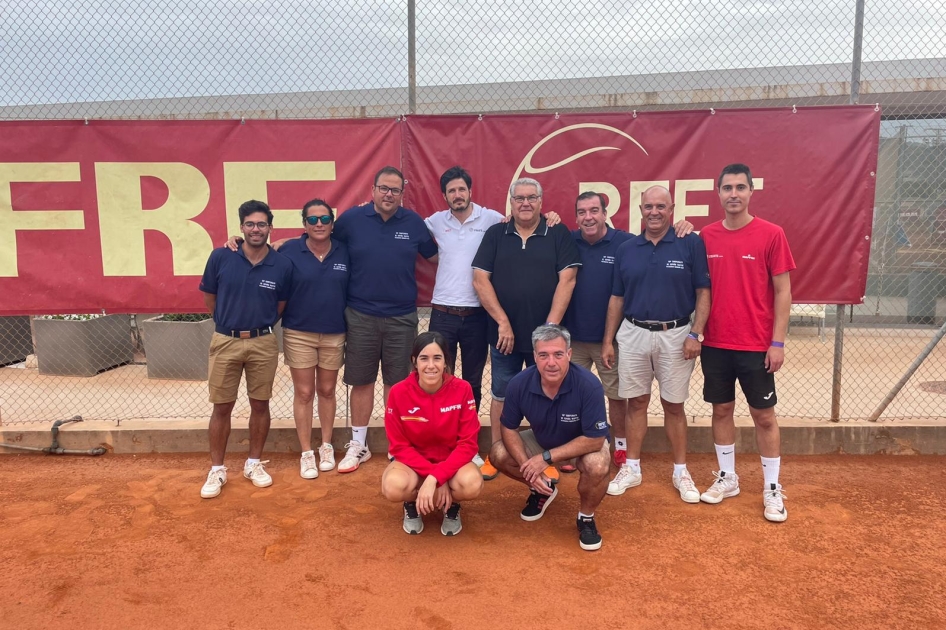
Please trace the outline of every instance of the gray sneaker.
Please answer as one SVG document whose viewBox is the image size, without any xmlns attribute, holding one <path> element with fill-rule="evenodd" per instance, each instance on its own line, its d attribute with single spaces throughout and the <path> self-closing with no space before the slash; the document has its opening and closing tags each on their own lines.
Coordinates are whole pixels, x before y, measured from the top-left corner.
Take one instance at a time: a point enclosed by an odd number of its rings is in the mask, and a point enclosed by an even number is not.
<svg viewBox="0 0 946 630">
<path fill-rule="evenodd" d="M 444 515 L 443 522 L 441 528 L 441 533 L 445 536 L 455 536 L 462 530 L 462 526 L 459 513 L 461 507 L 459 503 L 454 502 Z"/>
<path fill-rule="evenodd" d="M 420 534 L 424 528 L 423 520 L 417 511 L 416 502 L 404 502 L 404 509 L 403 528 L 406 533 L 413 535 Z"/>
</svg>

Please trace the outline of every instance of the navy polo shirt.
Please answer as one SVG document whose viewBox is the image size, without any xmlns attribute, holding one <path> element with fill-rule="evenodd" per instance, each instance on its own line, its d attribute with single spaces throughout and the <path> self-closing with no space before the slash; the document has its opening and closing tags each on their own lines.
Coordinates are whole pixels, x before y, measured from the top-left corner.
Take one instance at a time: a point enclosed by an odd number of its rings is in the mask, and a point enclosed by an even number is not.
<svg viewBox="0 0 946 630">
<path fill-rule="evenodd" d="M 576 285 L 562 323 L 569 331 L 574 341 L 599 343 L 603 340 L 607 311 L 613 283 L 613 275 L 618 247 L 634 236 L 625 232 L 608 227 L 605 235 L 594 244 L 590 244 L 582 237 L 580 229 L 571 232 L 580 255 L 582 265 L 578 272 Z"/>
<path fill-rule="evenodd" d="M 246 257 L 241 243 L 239 250 L 234 252 L 225 247 L 213 250 L 209 258 L 199 288 L 202 292 L 216 295 L 216 304 L 213 316 L 216 327 L 227 330 L 251 330 L 275 325 L 279 318 L 278 303 L 289 299 L 292 280 L 292 263 L 270 247 L 268 253 L 260 263 L 253 265 Z"/>
<path fill-rule="evenodd" d="M 472 263 L 473 268 L 488 272 L 499 302 L 509 319 L 515 338 L 513 351 L 532 353 L 531 335 L 536 327 L 545 324 L 559 280 L 558 273 L 568 267 L 581 265 L 579 253 L 567 228 L 560 224 L 549 228 L 543 216 L 534 233 L 523 242 L 512 221 L 491 226 L 486 232 Z M 494 346 L 498 341 L 498 324 L 490 317 L 488 321 L 487 341 Z"/>
<path fill-rule="evenodd" d="M 362 313 L 377 317 L 394 317 L 416 312 L 417 290 L 415 266 L 418 253 L 428 259 L 437 254 L 438 248 L 423 219 L 412 210 L 401 207 L 385 222 L 372 203 L 351 208 L 340 214 L 335 224 L 333 236 L 347 245 L 351 263 L 351 273 L 348 291 L 348 306 Z"/>
<path fill-rule="evenodd" d="M 554 399 L 549 399 L 542 389 L 540 376 L 537 366 L 532 366 L 512 378 L 508 385 L 501 420 L 502 426 L 513 430 L 518 429 L 523 418 L 527 419 L 539 445 L 546 450 L 563 445 L 580 436 L 592 438 L 608 437 L 609 433 L 605 411 L 603 386 L 595 375 L 583 367 L 570 362 L 568 371 Z"/>
<path fill-rule="evenodd" d="M 624 297 L 624 315 L 635 319 L 666 322 L 689 317 L 696 307 L 696 289 L 711 287 L 704 243 L 697 235 L 692 233 L 682 238 L 677 238 L 672 227 L 656 245 L 647 240 L 645 235 L 634 237 L 619 247 L 617 253 L 617 266 L 611 294 Z"/>
<path fill-rule="evenodd" d="M 333 238 L 331 242 L 331 249 L 324 261 L 320 261 L 307 246 L 307 233 L 298 238 L 291 240 L 282 246 L 279 253 L 289 259 L 293 266 L 292 284 L 289 299 L 283 314 L 282 323 L 284 328 L 312 333 L 333 334 L 346 333 L 346 325 L 344 316 L 350 271 L 349 255 L 346 246 Z"/>
</svg>

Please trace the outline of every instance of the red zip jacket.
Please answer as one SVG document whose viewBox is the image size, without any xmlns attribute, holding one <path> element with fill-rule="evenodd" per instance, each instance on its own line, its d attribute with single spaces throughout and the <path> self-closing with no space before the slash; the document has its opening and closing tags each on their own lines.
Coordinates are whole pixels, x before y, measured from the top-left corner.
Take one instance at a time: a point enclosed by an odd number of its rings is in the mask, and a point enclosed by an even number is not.
<svg viewBox="0 0 946 630">
<path fill-rule="evenodd" d="M 471 386 L 464 380 L 445 374 L 443 386 L 433 394 L 429 394 L 420 387 L 417 372 L 412 372 L 406 379 L 394 385 L 390 392 L 385 417 L 385 426 L 390 453 L 396 460 L 412 469 L 423 479 L 430 474 L 437 479 L 438 486 L 447 482 L 464 465 L 470 462 L 478 450 L 478 435 L 480 427 Z"/>
</svg>

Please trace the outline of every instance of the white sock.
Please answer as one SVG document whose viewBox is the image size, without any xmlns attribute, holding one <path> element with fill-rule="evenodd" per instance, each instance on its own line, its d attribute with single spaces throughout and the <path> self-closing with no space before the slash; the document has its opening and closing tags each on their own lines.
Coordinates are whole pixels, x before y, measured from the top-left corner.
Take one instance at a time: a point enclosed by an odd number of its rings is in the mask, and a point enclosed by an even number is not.
<svg viewBox="0 0 946 630">
<path fill-rule="evenodd" d="M 245 463 L 244 468 L 248 468 L 251 466 L 260 462 L 260 459 L 258 459 L 248 458 Z"/>
<path fill-rule="evenodd" d="M 764 477 L 764 489 L 767 490 L 771 488 L 771 484 L 778 484 L 780 465 L 780 457 L 772 458 L 761 457 Z"/>
<path fill-rule="evenodd" d="M 578 516 L 579 519 L 584 518 L 592 518 L 594 517 L 594 513 L 593 513 L 589 515 L 583 514 L 583 513 L 579 511 Z"/>
<path fill-rule="evenodd" d="M 312 450 L 308 450 L 308 451 L 303 452 L 302 451 L 301 456 L 311 455 L 314 455 L 314 451 Z"/>
<path fill-rule="evenodd" d="M 714 444 L 717 456 L 720 471 L 730 474 L 735 474 L 735 445 L 722 445 Z"/>
<path fill-rule="evenodd" d="M 364 445 L 366 444 L 366 442 L 368 427 L 356 427 L 352 426 L 352 439 Z"/>
<path fill-rule="evenodd" d="M 622 451 L 627 451 L 627 442 L 626 438 L 615 438 L 615 450 Z"/>
<path fill-rule="evenodd" d="M 225 466 L 223 465 L 219 465 L 221 466 L 212 466 L 211 468 L 212 472 L 216 472 L 225 469 Z"/>
<path fill-rule="evenodd" d="M 641 472 L 640 459 L 627 459 L 626 463 L 634 472 L 639 473 Z"/>
<path fill-rule="evenodd" d="M 682 476 L 683 472 L 687 470 L 686 464 L 678 464 L 674 463 L 673 476 L 674 478 L 678 478 Z"/>
</svg>

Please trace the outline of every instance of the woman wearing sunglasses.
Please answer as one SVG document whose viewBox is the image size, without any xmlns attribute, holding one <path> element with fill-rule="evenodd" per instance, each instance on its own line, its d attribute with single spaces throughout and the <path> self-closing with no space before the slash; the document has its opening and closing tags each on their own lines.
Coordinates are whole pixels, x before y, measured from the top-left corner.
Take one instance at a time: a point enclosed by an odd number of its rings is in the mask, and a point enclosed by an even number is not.
<svg viewBox="0 0 946 630">
<path fill-rule="evenodd" d="M 293 276 L 291 290 L 282 318 L 285 363 L 289 366 L 294 387 L 293 414 L 302 452 L 299 474 L 306 479 L 317 479 L 320 470 L 329 471 L 335 467 L 334 451 L 331 442 L 336 410 L 335 393 L 338 373 L 343 363 L 346 327 L 344 316 L 350 271 L 349 255 L 345 246 L 331 237 L 334 224 L 334 210 L 322 199 L 313 199 L 303 206 L 302 215 L 305 232 L 301 237 L 288 240 L 278 250 L 293 262 Z M 318 449 L 319 459 L 318 465 L 311 444 L 313 416 L 313 402 L 316 396 L 322 443 Z"/>
<path fill-rule="evenodd" d="M 446 340 L 439 332 L 423 332 L 415 338 L 411 353 L 412 371 L 406 379 L 394 385 L 389 395 L 385 418 L 385 427 L 393 460 L 382 475 L 382 495 L 390 501 L 404 502 L 403 530 L 409 534 L 420 534 L 424 527 L 423 516 L 438 510 L 443 513 L 442 535 L 452 536 L 461 532 L 460 501 L 477 498 L 484 484 L 479 468 L 470 460 L 478 450 L 477 442 L 480 426 L 471 386 L 466 381 L 453 377 L 449 372 Z"/>
</svg>

